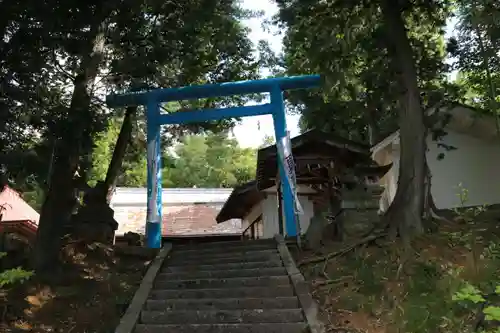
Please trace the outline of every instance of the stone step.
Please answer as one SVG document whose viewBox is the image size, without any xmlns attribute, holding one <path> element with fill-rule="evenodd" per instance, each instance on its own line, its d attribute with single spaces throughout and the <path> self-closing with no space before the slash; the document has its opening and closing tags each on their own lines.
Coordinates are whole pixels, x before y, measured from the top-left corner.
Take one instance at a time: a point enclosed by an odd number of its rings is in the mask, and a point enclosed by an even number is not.
<svg viewBox="0 0 500 333">
<path fill-rule="evenodd" d="M 157 275 L 157 280 L 167 280 L 194 279 L 217 278 L 249 277 L 269 276 L 273 276 L 286 275 L 287 273 L 284 267 L 275 267 L 273 268 L 264 268 L 260 269 L 258 268 L 244 269 L 222 270 L 210 270 L 193 272 L 171 273 L 161 273 Z"/>
<path fill-rule="evenodd" d="M 272 286 L 289 285 L 290 281 L 288 276 L 283 275 L 281 276 L 270 276 L 258 277 L 215 279 L 203 279 L 181 280 L 159 280 L 155 282 L 155 287 L 158 289 L 203 289 L 226 288 L 235 288 L 249 286 L 251 287 L 256 286 Z"/>
<path fill-rule="evenodd" d="M 298 298 L 294 296 L 294 297 L 257 298 L 236 298 L 232 299 L 228 298 L 220 299 L 186 299 L 154 300 L 147 300 L 145 307 L 145 310 L 155 311 L 176 310 L 226 310 L 249 309 L 290 309 L 299 308 Z"/>
<path fill-rule="evenodd" d="M 228 324 L 247 323 L 295 323 L 304 321 L 304 317 L 301 309 L 245 309 L 243 310 L 229 310 L 195 311 L 143 311 L 141 314 L 141 323 L 146 324 L 211 324 L 230 323 Z"/>
<path fill-rule="evenodd" d="M 150 298 L 153 299 L 183 299 L 206 298 L 247 298 L 251 297 L 255 298 L 264 297 L 287 297 L 294 296 L 294 292 L 292 286 L 278 286 L 276 287 L 255 287 L 233 288 L 209 289 L 193 289 L 171 290 L 167 290 L 155 289 L 151 291 Z"/>
<path fill-rule="evenodd" d="M 307 333 L 309 332 L 307 324 L 303 323 L 268 323 L 266 324 L 213 324 L 191 325 L 148 325 L 140 324 L 136 326 L 134 333 Z"/>
<path fill-rule="evenodd" d="M 176 251 L 171 254 L 171 259 L 177 259 L 181 258 L 187 260 L 199 260 L 220 258 L 237 257 L 243 258 L 247 256 L 266 255 L 273 255 L 278 254 L 277 249 L 256 249 L 258 250 L 234 251 L 229 251 L 209 253 L 201 252 L 187 253 L 183 251 Z"/>
<path fill-rule="evenodd" d="M 223 246 L 210 248 L 188 247 L 180 247 L 174 246 L 173 250 L 177 253 L 183 253 L 187 255 L 201 254 L 212 254 L 227 253 L 228 249 L 233 252 L 245 252 L 252 251 L 273 250 L 277 249 L 277 243 L 269 243 L 267 244 L 260 244 L 241 246 L 225 247 Z"/>
<path fill-rule="evenodd" d="M 172 250 L 178 252 L 193 253 L 218 253 L 230 251 L 246 251 L 257 250 L 276 249 L 278 244 L 274 241 L 262 242 L 223 242 L 213 243 L 216 245 L 209 245 L 201 244 L 197 246 L 174 246 Z"/>
<path fill-rule="evenodd" d="M 247 247 L 268 245 L 272 245 L 276 246 L 276 241 L 273 239 L 260 239 L 256 240 L 244 240 L 224 241 L 206 242 L 181 245 L 175 245 L 175 248 L 182 249 L 205 249 L 225 247 L 236 247 L 247 246 Z"/>
<path fill-rule="evenodd" d="M 207 265 L 216 264 L 234 263 L 249 262 L 274 261 L 280 260 L 278 252 L 273 254 L 248 254 L 244 256 L 234 256 L 219 258 L 205 258 L 200 260 L 199 258 L 183 258 L 178 256 L 169 258 L 165 263 L 166 266 L 171 265 L 177 266 L 186 265 L 190 266 L 202 263 Z"/>
<path fill-rule="evenodd" d="M 280 258 L 272 260 L 255 262 L 229 263 L 209 265 L 189 265 L 175 266 L 165 265 L 160 271 L 164 273 L 191 272 L 201 271 L 220 270 L 235 270 L 244 269 L 267 268 L 279 267 L 283 266 L 282 260 Z"/>
</svg>

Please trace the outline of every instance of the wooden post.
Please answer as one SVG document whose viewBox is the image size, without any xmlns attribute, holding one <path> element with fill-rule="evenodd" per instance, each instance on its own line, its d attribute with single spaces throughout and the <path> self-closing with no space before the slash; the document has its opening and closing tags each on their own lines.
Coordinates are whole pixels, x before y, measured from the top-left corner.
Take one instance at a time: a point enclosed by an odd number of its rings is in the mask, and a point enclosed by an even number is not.
<svg viewBox="0 0 500 333">
<path fill-rule="evenodd" d="M 341 204 L 341 199 L 337 198 L 334 192 L 333 180 L 330 176 L 328 179 L 328 195 L 329 199 L 330 213 L 332 216 L 336 216 L 335 220 L 333 221 L 334 225 L 333 229 L 335 234 L 334 237 L 337 241 L 343 241 L 344 232 L 344 228 L 343 224 L 342 217 L 339 213 L 340 209 L 342 209 Z"/>
<path fill-rule="evenodd" d="M 281 184 L 279 180 L 279 171 L 277 172 L 275 181 L 276 185 L 276 196 L 278 199 L 278 230 L 280 235 L 284 237 L 285 236 L 283 230 L 283 200 L 281 190 Z"/>
<path fill-rule="evenodd" d="M 278 216 L 279 230 L 279 234 L 283 236 L 284 236 L 284 227 L 283 214 L 282 195 L 281 186 L 279 181 L 277 181 L 276 184 L 277 189 L 278 209 Z"/>
</svg>

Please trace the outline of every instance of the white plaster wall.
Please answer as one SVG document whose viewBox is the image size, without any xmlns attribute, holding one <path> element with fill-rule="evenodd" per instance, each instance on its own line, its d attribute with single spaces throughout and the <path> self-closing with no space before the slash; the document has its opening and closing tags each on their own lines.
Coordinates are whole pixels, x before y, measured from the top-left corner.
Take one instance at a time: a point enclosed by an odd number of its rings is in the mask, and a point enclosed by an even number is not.
<svg viewBox="0 0 500 333">
<path fill-rule="evenodd" d="M 273 238 L 279 231 L 279 223 L 278 206 L 277 195 L 273 194 L 268 194 L 266 198 L 262 201 L 263 227 L 263 238 Z"/>
<path fill-rule="evenodd" d="M 249 213 L 246 215 L 242 221 L 242 230 L 246 230 L 252 222 L 256 220 L 257 217 L 262 214 L 262 201 L 261 201 L 251 209 Z"/>
<path fill-rule="evenodd" d="M 261 202 L 262 206 L 263 222 L 264 227 L 263 238 L 273 238 L 279 231 L 279 223 L 278 204 L 277 195 L 273 194 L 268 194 L 266 198 Z M 300 226 L 301 230 L 301 234 L 304 234 L 307 230 L 309 226 L 311 219 L 314 214 L 313 205 L 312 201 L 306 196 L 299 196 L 299 200 L 304 210 L 304 214 L 299 215 Z"/>
<path fill-rule="evenodd" d="M 314 214 L 313 202 L 308 197 L 304 196 L 299 196 L 299 200 L 301 204 L 304 211 L 304 215 L 299 215 L 300 221 L 301 234 L 305 234 L 305 233 L 309 227 L 311 220 Z"/>
<path fill-rule="evenodd" d="M 448 209 L 460 206 L 458 185 L 461 183 L 468 191 L 468 200 L 465 204 L 469 206 L 500 203 L 500 143 L 484 141 L 465 134 L 448 131 L 448 134 L 440 142 L 458 149 L 447 151 L 432 140 L 431 135 L 427 139 L 428 146 L 427 159 L 432 176 L 432 186 L 431 191 L 437 207 L 441 209 Z M 379 158 L 389 152 L 394 164 L 382 183 L 386 188 L 380 203 L 380 209 L 385 211 L 393 199 L 396 191 L 399 168 L 399 147 L 397 141 L 376 154 Z M 444 153 L 444 159 L 438 161 L 437 157 L 440 153 Z"/>
<path fill-rule="evenodd" d="M 446 151 L 428 138 L 429 151 L 427 157 L 432 176 L 432 194 L 438 208 L 452 208 L 460 205 L 457 188 L 460 182 L 468 191 L 468 200 L 465 204 L 469 206 L 500 203 L 500 144 L 496 142 L 489 142 L 475 138 L 471 136 L 449 131 L 447 135 L 442 139 L 443 143 L 456 147 L 456 150 Z M 443 151 L 445 155 L 443 160 L 437 160 L 437 155 Z"/>
<path fill-rule="evenodd" d="M 394 142 L 396 143 L 391 143 L 387 146 L 374 154 L 372 157 L 379 165 L 387 165 L 393 163 L 392 168 L 380 179 L 379 184 L 385 188 L 385 189 L 380 198 L 379 205 L 379 211 L 385 212 L 388 208 L 394 197 L 396 191 L 398 178 L 399 168 L 399 146 L 398 142 Z"/>
</svg>

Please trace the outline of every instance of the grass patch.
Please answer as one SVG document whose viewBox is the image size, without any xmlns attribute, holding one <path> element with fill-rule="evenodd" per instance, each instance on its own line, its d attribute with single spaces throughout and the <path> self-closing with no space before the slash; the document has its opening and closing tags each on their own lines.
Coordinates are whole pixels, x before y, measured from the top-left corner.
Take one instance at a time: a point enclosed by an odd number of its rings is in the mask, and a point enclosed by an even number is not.
<svg viewBox="0 0 500 333">
<path fill-rule="evenodd" d="M 330 328 L 343 330 L 347 332 L 393 333 L 449 333 L 498 332 L 493 315 L 485 316 L 484 308 L 500 306 L 500 296 L 496 295 L 499 302 L 493 301 L 496 289 L 500 284 L 500 239 L 497 226 L 483 221 L 479 223 L 464 222 L 441 226 L 438 231 L 414 241 L 412 252 L 403 251 L 400 244 L 381 240 L 376 244 L 365 245 L 341 256 L 330 259 L 327 263 L 321 262 L 300 267 L 304 274 L 312 283 L 313 292 L 326 315 Z M 485 299 L 475 303 L 466 297 L 461 299 L 456 297 L 469 285 L 474 286 Z M 298 262 L 315 255 L 306 252 L 296 253 Z M 321 252 L 334 252 L 339 250 L 340 244 L 335 244 Z"/>
</svg>

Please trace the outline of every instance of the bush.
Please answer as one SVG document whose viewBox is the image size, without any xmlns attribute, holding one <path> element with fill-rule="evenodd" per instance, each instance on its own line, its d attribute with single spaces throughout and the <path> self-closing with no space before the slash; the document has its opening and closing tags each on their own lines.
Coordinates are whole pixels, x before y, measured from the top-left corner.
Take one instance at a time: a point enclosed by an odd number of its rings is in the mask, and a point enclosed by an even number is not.
<svg viewBox="0 0 500 333">
<path fill-rule="evenodd" d="M 16 283 L 23 283 L 35 274 L 31 271 L 27 271 L 21 268 L 22 267 L 16 267 L 18 268 L 10 269 L 6 270 L 2 272 L 0 272 L 0 287 L 2 287 Z M 5 257 L 7 253 L 3 252 L 0 252 L 0 258 Z"/>
</svg>

